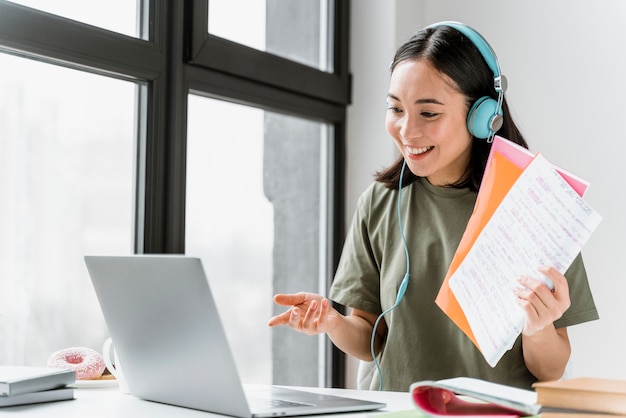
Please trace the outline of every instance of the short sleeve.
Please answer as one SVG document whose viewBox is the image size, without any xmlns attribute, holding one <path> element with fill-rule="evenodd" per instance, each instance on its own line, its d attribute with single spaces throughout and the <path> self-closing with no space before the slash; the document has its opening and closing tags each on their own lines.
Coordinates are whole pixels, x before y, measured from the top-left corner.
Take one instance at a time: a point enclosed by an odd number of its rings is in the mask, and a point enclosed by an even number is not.
<svg viewBox="0 0 626 418">
<path fill-rule="evenodd" d="M 554 323 L 556 328 L 560 328 L 599 319 L 599 317 L 588 281 L 588 278 L 581 254 L 579 254 L 574 261 L 565 274 L 568 284 L 571 303 L 570 308 L 565 312 L 563 316 Z"/>
<path fill-rule="evenodd" d="M 373 187 L 369 187 L 359 198 L 356 211 L 346 238 L 336 273 L 331 287 L 329 299 L 346 306 L 377 314 L 382 312 L 380 302 L 380 269 L 371 244 L 368 225 Z"/>
</svg>

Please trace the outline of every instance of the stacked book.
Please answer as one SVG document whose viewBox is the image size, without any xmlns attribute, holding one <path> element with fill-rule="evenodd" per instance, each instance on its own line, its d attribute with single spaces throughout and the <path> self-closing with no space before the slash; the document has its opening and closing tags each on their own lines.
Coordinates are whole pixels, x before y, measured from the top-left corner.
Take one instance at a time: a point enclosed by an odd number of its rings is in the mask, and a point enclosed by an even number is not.
<svg viewBox="0 0 626 418">
<path fill-rule="evenodd" d="M 16 366 L 0 366 L 0 407 L 74 399 L 74 390 L 71 386 L 75 381 L 75 373 L 73 370 L 42 367 Z"/>
<path fill-rule="evenodd" d="M 626 417 L 626 380 L 582 377 L 535 383 L 532 391 L 494 383 L 479 379 L 462 377 L 434 381 L 420 381 L 412 384 L 410 390 L 415 405 L 419 410 L 429 416 L 456 416 L 461 415 L 479 417 L 497 416 L 502 417 L 569 418 L 607 418 Z"/>
<path fill-rule="evenodd" d="M 588 418 L 602 416 L 626 417 L 626 380 L 585 377 L 578 377 L 559 381 L 535 383 L 533 386 L 537 394 L 537 402 L 543 405 L 541 417 L 546 418 L 584 417 Z"/>
</svg>

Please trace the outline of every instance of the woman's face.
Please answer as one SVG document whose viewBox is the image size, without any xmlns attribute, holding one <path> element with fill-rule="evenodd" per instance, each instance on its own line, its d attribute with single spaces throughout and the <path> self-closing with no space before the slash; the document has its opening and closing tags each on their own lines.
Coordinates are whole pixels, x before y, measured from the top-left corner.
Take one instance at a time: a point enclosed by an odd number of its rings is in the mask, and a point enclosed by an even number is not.
<svg viewBox="0 0 626 418">
<path fill-rule="evenodd" d="M 431 184 L 442 186 L 456 182 L 464 173 L 470 161 L 472 138 L 466 127 L 468 108 L 466 97 L 454 88 L 454 82 L 443 74 L 435 70 L 426 61 L 407 60 L 397 65 L 391 75 L 386 120 L 386 129 L 393 138 L 413 175 L 427 178 Z"/>
</svg>

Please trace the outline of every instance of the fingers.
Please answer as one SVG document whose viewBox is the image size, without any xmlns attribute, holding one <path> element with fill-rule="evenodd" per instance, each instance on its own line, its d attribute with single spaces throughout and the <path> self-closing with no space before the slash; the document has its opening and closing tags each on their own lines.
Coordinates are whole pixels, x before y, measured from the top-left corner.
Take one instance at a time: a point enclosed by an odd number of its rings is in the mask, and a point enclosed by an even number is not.
<svg viewBox="0 0 626 418">
<path fill-rule="evenodd" d="M 312 300 L 305 312 L 297 306 L 292 309 L 289 323 L 290 327 L 306 334 L 311 335 L 325 332 L 325 319 L 328 312 L 328 299 L 323 299 L 321 300 Z"/>
<path fill-rule="evenodd" d="M 276 304 L 284 306 L 297 305 L 304 303 L 307 299 L 308 294 L 303 292 L 292 294 L 276 294 L 274 297 L 274 301 Z"/>
<path fill-rule="evenodd" d="M 518 278 L 518 282 L 526 289 L 531 291 L 531 293 L 521 292 L 521 294 L 526 293 L 526 298 L 532 302 L 540 302 L 549 307 L 558 306 L 563 312 L 570 306 L 569 289 L 567 279 L 557 270 L 551 267 L 540 267 L 539 271 L 547 277 L 553 284 L 552 290 L 541 280 L 525 276 Z"/>
<path fill-rule="evenodd" d="M 569 290 L 566 278 L 554 268 L 542 268 L 538 269 L 542 273 L 554 283 L 554 288 L 552 291 L 543 281 L 525 276 L 518 278 L 521 287 L 514 290 L 518 303 L 526 312 L 526 323 L 524 329 L 525 335 L 531 335 L 536 332 L 541 330 L 555 321 L 560 318 L 570 305 Z"/>
<path fill-rule="evenodd" d="M 319 295 L 303 292 L 293 294 L 276 294 L 273 301 L 282 306 L 290 306 L 289 310 L 273 317 L 267 322 L 270 327 L 276 326 L 287 325 L 297 331 L 309 334 L 324 332 L 323 327 L 327 321 L 325 317 L 329 311 L 329 305 L 328 300 Z"/>
<path fill-rule="evenodd" d="M 275 316 L 271 318 L 268 322 L 268 326 L 272 327 L 277 326 L 287 325 L 289 322 L 291 311 L 292 310 L 289 310 L 285 312 Z"/>
<path fill-rule="evenodd" d="M 273 317 L 267 322 L 269 327 L 276 326 L 285 325 L 289 324 L 293 309 L 293 307 L 302 305 L 306 303 L 308 297 L 315 296 L 302 292 L 292 294 L 276 294 L 274 297 L 274 302 L 279 305 L 284 306 L 290 306 L 291 308 L 287 311 Z"/>
<path fill-rule="evenodd" d="M 318 327 L 324 329 L 325 331 L 328 330 L 328 321 L 330 313 L 330 303 L 328 299 L 325 298 L 320 301 L 320 309 L 318 317 L 319 317 L 318 323 Z"/>
<path fill-rule="evenodd" d="M 271 318 L 268 323 L 270 327 L 283 325 L 287 325 L 294 330 L 310 335 L 327 332 L 329 322 L 328 317 L 331 313 L 331 308 L 328 299 L 323 298 L 321 299 L 314 299 L 308 302 L 299 305 L 293 306 L 288 310 Z"/>
<path fill-rule="evenodd" d="M 566 278 L 559 271 L 552 267 L 540 267 L 539 271 L 552 281 L 554 285 L 552 292 L 553 292 L 556 298 L 562 300 L 565 296 L 569 301 L 569 287 Z"/>
<path fill-rule="evenodd" d="M 274 302 L 279 305 L 284 306 L 291 306 L 292 308 L 287 311 L 273 317 L 268 321 L 268 326 L 272 327 L 275 326 L 280 326 L 289 324 L 292 313 L 293 307 L 294 306 L 303 304 L 307 298 L 307 294 L 303 292 L 300 292 L 295 294 L 276 294 L 274 297 Z"/>
<path fill-rule="evenodd" d="M 549 299 L 554 299 L 552 292 L 544 282 L 527 276 L 522 276 L 517 279 L 522 288 L 517 288 L 517 296 L 527 300 L 535 305 L 544 304 L 548 304 L 550 303 Z"/>
</svg>

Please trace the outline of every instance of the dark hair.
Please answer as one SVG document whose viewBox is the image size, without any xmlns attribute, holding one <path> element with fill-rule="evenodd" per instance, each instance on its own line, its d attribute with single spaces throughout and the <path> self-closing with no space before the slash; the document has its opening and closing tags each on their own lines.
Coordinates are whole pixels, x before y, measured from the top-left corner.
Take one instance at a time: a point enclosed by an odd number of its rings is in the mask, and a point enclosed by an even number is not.
<svg viewBox="0 0 626 418">
<path fill-rule="evenodd" d="M 457 90 L 467 97 L 468 112 L 474 102 L 481 97 L 488 96 L 497 100 L 498 96 L 494 86 L 494 75 L 479 51 L 470 39 L 452 27 L 442 25 L 417 32 L 397 50 L 391 65 L 391 73 L 399 63 L 408 60 L 426 60 L 435 69 L 449 77 L 456 85 Z M 491 148 L 491 143 L 474 137 L 469 165 L 465 174 L 456 182 L 448 186 L 456 188 L 468 188 L 477 191 L 481 183 L 488 156 Z M 503 124 L 497 134 L 528 149 L 526 141 L 512 119 L 506 99 L 503 98 L 502 108 L 503 116 Z M 403 163 L 403 156 L 390 166 L 376 173 L 375 179 L 391 189 L 397 188 Z M 407 185 L 415 181 L 418 177 L 406 169 L 401 184 Z"/>
</svg>

